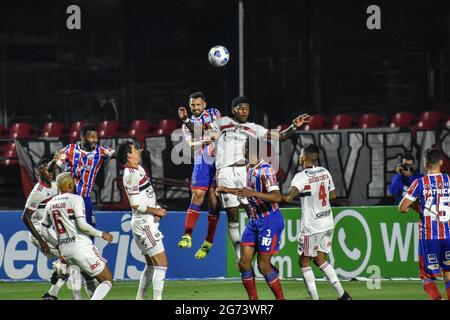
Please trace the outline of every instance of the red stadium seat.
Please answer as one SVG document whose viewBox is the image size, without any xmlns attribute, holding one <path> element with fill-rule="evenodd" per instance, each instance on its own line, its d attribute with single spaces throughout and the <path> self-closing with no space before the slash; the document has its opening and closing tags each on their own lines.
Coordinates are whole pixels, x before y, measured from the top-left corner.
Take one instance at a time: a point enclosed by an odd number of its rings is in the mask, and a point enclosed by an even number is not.
<svg viewBox="0 0 450 320">
<path fill-rule="evenodd" d="M 326 118 L 325 118 L 322 116 L 317 114 L 315 115 L 311 115 L 309 118 L 309 123 L 305 124 L 303 128 L 304 128 L 305 131 L 312 130 L 316 130 L 325 129 L 327 122 Z"/>
<path fill-rule="evenodd" d="M 282 131 L 286 129 L 291 125 L 289 124 L 281 124 L 277 126 L 273 129 L 280 131 Z"/>
<path fill-rule="evenodd" d="M 98 133 L 99 137 L 106 138 L 114 137 L 119 135 L 122 127 L 121 123 L 117 121 L 113 120 L 108 120 L 110 121 L 104 121 L 99 124 L 98 129 Z"/>
<path fill-rule="evenodd" d="M 383 118 L 378 114 L 373 113 L 369 113 L 361 116 L 358 124 L 359 128 L 377 128 L 381 126 L 382 126 Z"/>
<path fill-rule="evenodd" d="M 417 126 L 422 129 L 432 129 L 438 126 L 442 125 L 445 120 L 442 113 L 438 111 L 429 111 L 422 113 L 420 117 L 420 120 Z"/>
<path fill-rule="evenodd" d="M 64 134 L 64 124 L 60 122 L 48 122 L 43 125 L 41 132 L 41 137 L 62 137 Z"/>
<path fill-rule="evenodd" d="M 128 132 L 128 135 L 135 136 L 144 136 L 148 135 L 153 131 L 154 127 L 152 123 L 150 121 L 146 120 L 135 120 L 130 124 L 130 128 Z"/>
<path fill-rule="evenodd" d="M 417 122 L 417 119 L 415 115 L 410 112 L 399 112 L 394 115 L 391 121 L 390 126 L 392 128 L 409 128 Z"/>
<path fill-rule="evenodd" d="M 6 128 L 2 125 L 0 125 L 0 138 L 5 138 L 6 136 Z"/>
<path fill-rule="evenodd" d="M 70 143 L 74 143 L 75 141 L 79 140 L 80 136 L 80 131 L 81 127 L 86 123 L 82 121 L 78 121 L 73 123 L 72 123 L 71 127 L 70 127 L 68 136 L 69 138 Z"/>
<path fill-rule="evenodd" d="M 449 130 L 450 128 L 450 114 L 449 116 L 446 123 L 446 126 Z"/>
<path fill-rule="evenodd" d="M 181 127 L 181 124 L 179 120 L 175 119 L 164 119 L 159 122 L 157 128 L 157 135 L 169 135 L 176 129 Z"/>
<path fill-rule="evenodd" d="M 33 136 L 33 132 L 32 134 L 33 129 L 32 125 L 31 125 L 27 123 L 15 123 L 10 127 L 9 132 L 8 138 L 12 139 L 23 138 L 29 138 Z"/>
<path fill-rule="evenodd" d="M 353 127 L 354 121 L 352 116 L 347 114 L 339 114 L 335 116 L 334 116 L 332 120 L 331 126 L 333 130 L 340 129 L 348 129 Z"/>
</svg>

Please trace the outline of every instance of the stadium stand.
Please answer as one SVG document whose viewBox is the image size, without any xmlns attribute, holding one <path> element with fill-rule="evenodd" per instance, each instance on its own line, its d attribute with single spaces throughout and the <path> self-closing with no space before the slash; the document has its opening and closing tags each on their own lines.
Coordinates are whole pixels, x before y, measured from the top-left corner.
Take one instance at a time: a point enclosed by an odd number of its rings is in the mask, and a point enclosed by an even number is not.
<svg viewBox="0 0 450 320">
<path fill-rule="evenodd" d="M 311 115 L 309 119 L 309 123 L 304 126 L 304 130 L 306 131 L 313 130 L 317 130 L 326 129 L 327 125 L 327 119 L 321 115 L 317 114 L 313 115 Z"/>
<path fill-rule="evenodd" d="M 179 120 L 175 119 L 162 119 L 158 124 L 156 132 L 156 135 L 167 135 L 171 134 L 174 130 L 181 127 L 181 124 Z"/>
<path fill-rule="evenodd" d="M 351 115 L 347 114 L 337 114 L 339 115 L 335 115 L 332 120 L 331 127 L 333 130 L 342 129 L 348 129 L 353 127 L 354 123 L 353 117 Z"/>
<path fill-rule="evenodd" d="M 68 136 L 70 143 L 73 143 L 79 139 L 80 133 L 79 131 L 81 127 L 86 123 L 82 121 L 78 121 L 73 123 L 72 122 L 71 127 L 70 127 Z"/>
<path fill-rule="evenodd" d="M 391 128 L 409 128 L 417 123 L 417 117 L 413 114 L 410 112 L 397 112 L 392 118 L 390 125 Z"/>
<path fill-rule="evenodd" d="M 368 114 L 363 114 L 359 119 L 358 127 L 361 128 L 377 128 L 382 126 L 383 121 L 383 117 L 378 114 L 374 113 L 366 113 Z"/>
<path fill-rule="evenodd" d="M 98 134 L 100 138 L 105 138 L 114 137 L 120 135 L 121 133 L 122 124 L 120 122 L 113 120 L 106 120 L 108 121 L 103 121 L 99 124 L 98 129 Z"/>
<path fill-rule="evenodd" d="M 442 113 L 438 111 L 428 111 L 423 113 L 422 113 L 420 117 L 420 120 L 417 126 L 422 129 L 430 129 L 434 128 L 443 124 L 445 118 L 444 117 Z"/>
<path fill-rule="evenodd" d="M 64 136 L 64 124 L 60 122 L 47 122 L 42 126 L 40 137 L 60 137 Z"/>
</svg>

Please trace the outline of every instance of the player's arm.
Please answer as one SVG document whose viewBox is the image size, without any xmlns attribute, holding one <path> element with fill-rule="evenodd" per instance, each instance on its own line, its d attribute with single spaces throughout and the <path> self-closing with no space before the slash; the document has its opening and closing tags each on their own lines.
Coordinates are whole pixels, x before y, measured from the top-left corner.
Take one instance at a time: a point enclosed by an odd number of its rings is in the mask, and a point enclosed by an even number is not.
<svg viewBox="0 0 450 320">
<path fill-rule="evenodd" d="M 55 247 L 58 248 L 58 242 L 56 238 L 49 231 L 49 229 L 52 225 L 50 217 L 50 212 L 48 208 L 46 207 L 45 211 L 44 216 L 41 222 L 42 227 L 41 230 L 42 237 L 44 238 L 46 242 L 51 244 Z"/>
<path fill-rule="evenodd" d="M 57 167 L 62 168 L 65 161 L 67 157 L 66 152 L 67 149 L 68 151 L 68 146 L 66 146 L 66 147 L 60 150 L 55 152 L 52 161 L 49 162 L 48 167 L 48 171 L 53 173 L 56 168 Z"/>
<path fill-rule="evenodd" d="M 293 135 L 297 129 L 301 127 L 304 124 L 309 122 L 309 115 L 307 114 L 302 114 L 292 120 L 292 124 L 287 128 L 284 130 L 280 132 L 278 132 L 274 130 L 268 130 L 266 138 L 269 140 L 274 140 L 283 141 L 287 139 Z"/>
<path fill-rule="evenodd" d="M 238 189 L 237 195 L 243 197 L 254 197 L 264 201 L 273 203 L 277 203 L 281 202 L 281 194 L 279 190 L 280 189 L 273 190 L 266 193 L 259 192 L 255 190 L 248 189 L 242 188 L 243 189 Z"/>
<path fill-rule="evenodd" d="M 398 207 L 398 211 L 401 213 L 408 213 L 409 209 L 410 208 L 411 208 L 416 211 L 418 211 L 418 207 L 416 201 L 411 200 L 406 197 L 404 197 L 400 203 Z"/>
<path fill-rule="evenodd" d="M 90 236 L 98 237 L 110 242 L 114 239 L 111 233 L 101 231 L 93 227 L 87 223 L 85 217 L 77 217 L 75 220 L 78 230 Z"/>
<path fill-rule="evenodd" d="M 38 241 L 42 252 L 45 254 L 50 252 L 50 249 L 47 243 L 37 231 L 32 222 L 31 223 L 31 218 L 34 212 L 34 211 L 28 208 L 25 208 L 22 214 L 22 220 L 28 229 L 32 234 Z"/>
<path fill-rule="evenodd" d="M 142 204 L 139 200 L 137 195 L 130 195 L 130 203 L 131 207 L 135 210 L 137 210 L 142 213 L 150 214 L 156 216 L 161 217 L 161 218 L 167 215 L 167 211 L 165 209 L 158 206 L 154 208 L 152 207 L 148 207 Z"/>
<path fill-rule="evenodd" d="M 281 195 L 281 201 L 285 203 L 290 203 L 299 195 L 299 191 L 297 187 L 293 186 L 291 186 L 287 192 L 287 193 Z"/>
</svg>

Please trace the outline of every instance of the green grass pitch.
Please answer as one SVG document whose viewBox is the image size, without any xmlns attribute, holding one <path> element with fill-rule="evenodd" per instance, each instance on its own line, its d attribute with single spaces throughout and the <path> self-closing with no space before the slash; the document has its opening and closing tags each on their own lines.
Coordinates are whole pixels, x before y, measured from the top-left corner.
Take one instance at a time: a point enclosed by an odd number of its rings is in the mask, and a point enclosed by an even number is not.
<svg viewBox="0 0 450 320">
<path fill-rule="evenodd" d="M 172 300 L 246 300 L 247 296 L 240 280 L 167 280 L 163 299 Z M 428 298 L 422 289 L 421 281 L 381 281 L 381 289 L 368 289 L 365 281 L 343 281 L 342 285 L 352 296 L 356 300 L 427 300 Z M 0 300 L 20 300 L 39 299 L 49 288 L 50 282 L 0 282 Z M 134 300 L 138 286 L 138 281 L 116 281 L 106 299 L 119 300 Z M 282 284 L 286 298 L 290 300 L 310 300 L 302 280 L 282 280 Z M 335 300 L 336 296 L 335 292 L 327 282 L 322 281 L 317 283 L 320 299 L 327 300 Z M 273 295 L 264 281 L 257 281 L 257 287 L 260 299 L 273 299 Z M 65 285 L 60 292 L 59 299 L 72 299 L 71 292 Z M 442 281 L 438 281 L 438 286 L 445 298 L 445 293 Z M 147 293 L 147 298 L 152 300 L 152 291 L 151 286 Z M 87 299 L 84 289 L 82 289 L 83 299 Z"/>
</svg>

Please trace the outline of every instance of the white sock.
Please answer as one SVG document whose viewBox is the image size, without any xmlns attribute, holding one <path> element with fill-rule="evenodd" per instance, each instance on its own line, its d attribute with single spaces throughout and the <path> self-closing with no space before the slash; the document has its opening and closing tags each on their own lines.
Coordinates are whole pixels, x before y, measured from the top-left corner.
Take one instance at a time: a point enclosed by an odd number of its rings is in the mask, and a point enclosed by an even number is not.
<svg viewBox="0 0 450 320">
<path fill-rule="evenodd" d="M 308 268 L 301 268 L 301 270 L 306 287 L 310 295 L 313 300 L 319 300 L 319 298 L 315 282 L 315 277 L 311 267 L 306 267 Z"/>
<path fill-rule="evenodd" d="M 328 280 L 329 283 L 331 284 L 338 294 L 339 299 L 343 295 L 345 291 L 344 291 L 332 265 L 327 262 L 326 262 L 319 267 L 326 276 Z"/>
<path fill-rule="evenodd" d="M 162 294 L 164 286 L 165 279 L 165 275 L 168 267 L 164 267 L 154 266 L 153 279 L 152 277 L 153 290 L 154 300 L 162 300 Z"/>
<path fill-rule="evenodd" d="M 74 266 L 69 266 L 69 272 L 68 287 L 72 289 L 73 297 L 74 300 L 80 300 L 81 298 L 81 275 L 78 267 Z"/>
<path fill-rule="evenodd" d="M 64 285 L 65 281 L 61 279 L 57 279 L 59 280 L 55 283 L 57 284 L 52 285 L 48 292 L 51 295 L 57 297 L 60 290 L 63 285 Z"/>
<path fill-rule="evenodd" d="M 91 300 L 103 300 L 112 287 L 112 283 L 109 281 L 102 281 L 97 287 L 92 297 L 91 296 Z"/>
<path fill-rule="evenodd" d="M 144 300 L 144 297 L 150 283 L 153 279 L 154 268 L 155 267 L 146 265 L 146 266 L 141 275 L 139 285 L 138 292 L 136 298 L 136 300 Z"/>
<path fill-rule="evenodd" d="M 93 295 L 95 291 L 97 286 L 96 285 L 97 281 L 96 280 L 92 278 L 84 281 L 84 286 L 87 294 L 90 299 Z"/>
<path fill-rule="evenodd" d="M 230 238 L 232 242 L 234 251 L 238 261 L 240 260 L 240 239 L 241 239 L 239 231 L 239 224 L 236 222 L 230 222 L 228 225 L 228 229 Z"/>
</svg>

